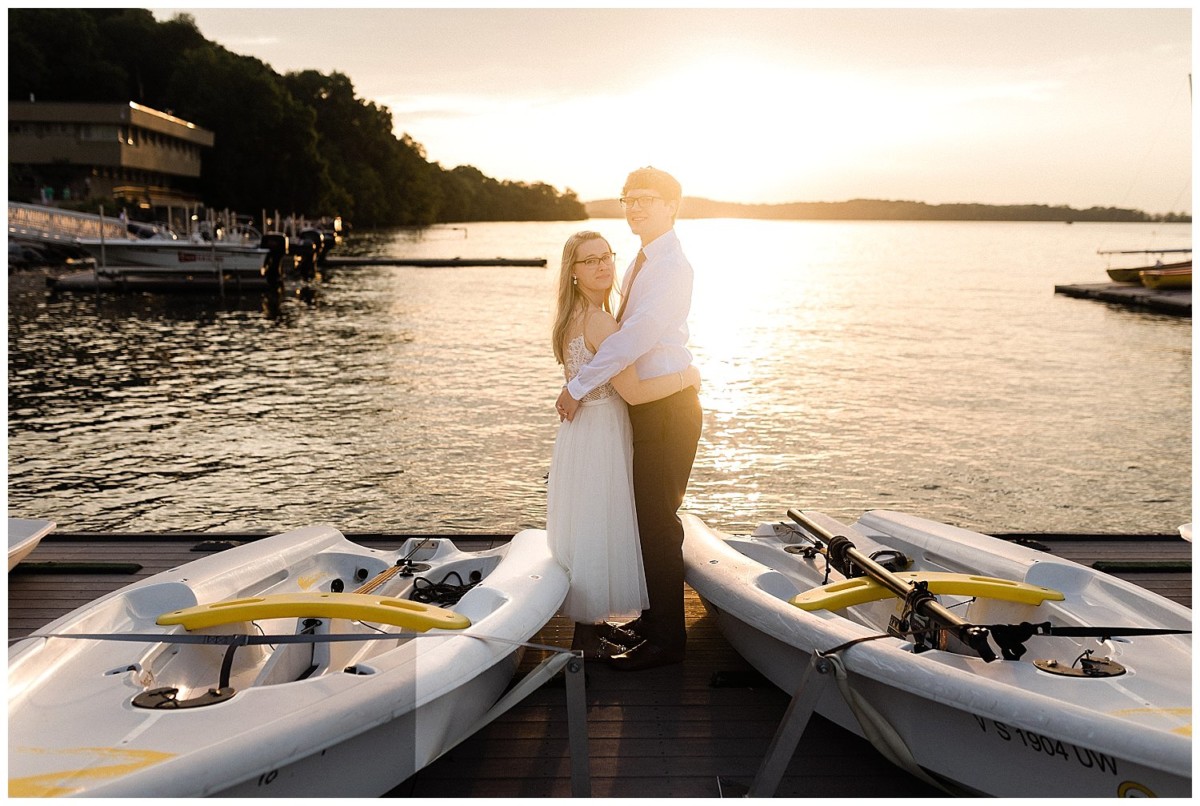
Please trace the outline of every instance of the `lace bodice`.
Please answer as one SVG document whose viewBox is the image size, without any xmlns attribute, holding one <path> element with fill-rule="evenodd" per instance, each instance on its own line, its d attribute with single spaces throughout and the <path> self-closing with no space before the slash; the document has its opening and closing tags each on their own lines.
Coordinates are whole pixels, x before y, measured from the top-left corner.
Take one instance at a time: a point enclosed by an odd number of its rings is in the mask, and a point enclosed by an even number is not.
<svg viewBox="0 0 1200 806">
<path fill-rule="evenodd" d="M 568 380 L 574 379 L 582 367 L 596 355 L 588 349 L 583 335 L 582 334 L 568 342 L 566 356 L 566 367 Z M 581 402 L 589 402 L 603 399 L 617 394 L 615 389 L 610 382 L 606 382 L 584 396 Z"/>
</svg>

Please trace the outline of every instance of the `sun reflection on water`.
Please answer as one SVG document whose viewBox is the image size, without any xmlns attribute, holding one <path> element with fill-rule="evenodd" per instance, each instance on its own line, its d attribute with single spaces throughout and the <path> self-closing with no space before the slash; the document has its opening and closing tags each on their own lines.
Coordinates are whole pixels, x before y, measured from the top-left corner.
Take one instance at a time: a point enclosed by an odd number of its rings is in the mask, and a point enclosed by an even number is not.
<svg viewBox="0 0 1200 806">
<path fill-rule="evenodd" d="M 799 505 L 851 520 L 870 507 L 899 509 L 985 531 L 1168 532 L 1190 519 L 1191 321 L 1064 299 L 1051 293 L 1054 282 L 1088 282 L 1103 267 L 1071 272 L 1102 241 L 1139 241 L 1144 225 L 1061 226 L 991 222 L 840 222 L 681 220 L 676 228 L 696 272 L 690 344 L 703 376 L 704 430 L 684 507 L 718 527 L 746 531 Z M 495 533 L 545 525 L 545 475 L 558 423 L 552 405 L 563 379 L 548 346 L 553 272 L 566 236 L 584 227 L 605 232 L 621 255 L 637 252 L 623 220 L 473 224 L 469 234 L 440 232 L 421 238 L 387 237 L 371 252 L 419 257 L 545 256 L 549 270 L 497 268 L 422 269 L 383 267 L 339 271 L 324 280 L 314 301 L 242 302 L 143 296 L 46 296 L 43 278 L 10 274 L 9 500 L 12 513 L 56 520 L 62 529 L 113 531 L 279 530 L 329 520 L 344 530 Z M 1154 225 L 1185 241 L 1187 225 Z"/>
</svg>

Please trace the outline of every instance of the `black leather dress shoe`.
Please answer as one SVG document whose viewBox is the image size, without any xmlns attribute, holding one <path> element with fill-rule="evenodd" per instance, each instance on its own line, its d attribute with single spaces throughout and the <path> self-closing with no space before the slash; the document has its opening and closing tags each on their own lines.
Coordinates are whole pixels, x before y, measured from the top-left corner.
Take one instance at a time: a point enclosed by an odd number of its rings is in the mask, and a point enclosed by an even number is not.
<svg viewBox="0 0 1200 806">
<path fill-rule="evenodd" d="M 596 631 L 599 636 L 610 643 L 622 645 L 629 647 L 636 647 L 644 640 L 637 630 L 640 625 L 638 618 L 620 626 L 607 623 L 597 624 Z"/>
<path fill-rule="evenodd" d="M 628 646 L 623 644 L 614 644 L 601 636 L 597 645 L 593 647 L 572 646 L 572 651 L 580 652 L 585 661 L 607 663 L 614 657 L 628 652 Z"/>
<path fill-rule="evenodd" d="M 683 650 L 670 651 L 653 644 L 646 642 L 622 654 L 613 656 L 608 664 L 613 668 L 624 671 L 636 671 L 680 663 L 685 659 Z"/>
</svg>

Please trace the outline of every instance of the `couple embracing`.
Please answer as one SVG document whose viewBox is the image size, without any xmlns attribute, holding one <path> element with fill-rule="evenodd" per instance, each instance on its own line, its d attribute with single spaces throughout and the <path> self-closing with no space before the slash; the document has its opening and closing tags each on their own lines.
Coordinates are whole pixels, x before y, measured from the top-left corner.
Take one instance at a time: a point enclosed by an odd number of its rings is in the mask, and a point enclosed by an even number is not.
<svg viewBox="0 0 1200 806">
<path fill-rule="evenodd" d="M 682 662 L 686 640 L 683 604 L 682 525 L 678 517 L 701 433 L 700 377 L 687 347 L 693 273 L 673 228 L 681 199 L 681 185 L 670 175 L 652 167 L 631 172 L 620 196 L 626 220 L 642 247 L 623 279 L 619 303 L 615 303 L 616 259 L 607 240 L 597 232 L 577 232 L 564 246 L 552 346 L 567 380 L 556 404 L 561 422 L 551 463 L 547 504 L 547 532 L 556 557 L 570 573 L 572 584 L 562 611 L 576 623 L 572 648 L 621 670 L 638 670 Z M 608 622 L 621 618 L 633 619 L 618 626 Z"/>
</svg>

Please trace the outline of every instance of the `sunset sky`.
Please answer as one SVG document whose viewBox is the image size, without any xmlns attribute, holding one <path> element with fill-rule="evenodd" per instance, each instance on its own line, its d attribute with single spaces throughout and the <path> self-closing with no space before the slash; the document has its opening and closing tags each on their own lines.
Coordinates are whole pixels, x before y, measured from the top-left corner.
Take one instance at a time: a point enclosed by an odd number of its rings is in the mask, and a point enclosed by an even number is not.
<svg viewBox="0 0 1200 806">
<path fill-rule="evenodd" d="M 349 75 L 359 96 L 392 109 L 397 133 L 407 132 L 443 167 L 471 164 L 493 177 L 571 188 L 584 200 L 614 197 L 629 169 L 652 163 L 679 176 L 686 194 L 734 202 L 840 201 L 854 198 L 903 199 L 928 202 L 1132 207 L 1155 213 L 1191 210 L 1191 69 L 1192 11 L 1183 5 L 1159 9 L 775 8 L 544 9 L 468 8 L 419 9 L 154 8 L 157 19 L 191 13 L 203 35 L 236 53 L 258 57 L 280 73 L 308 69 Z"/>
</svg>

